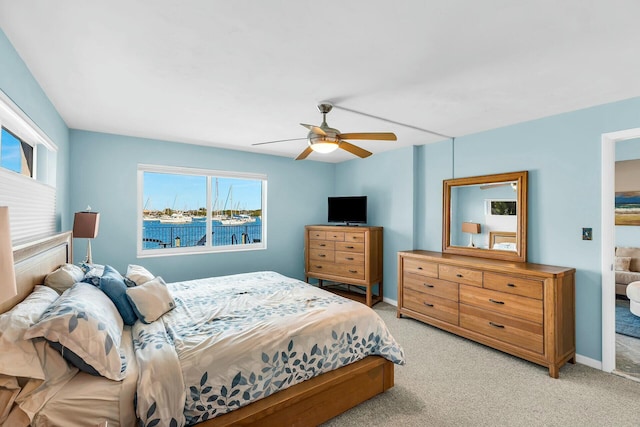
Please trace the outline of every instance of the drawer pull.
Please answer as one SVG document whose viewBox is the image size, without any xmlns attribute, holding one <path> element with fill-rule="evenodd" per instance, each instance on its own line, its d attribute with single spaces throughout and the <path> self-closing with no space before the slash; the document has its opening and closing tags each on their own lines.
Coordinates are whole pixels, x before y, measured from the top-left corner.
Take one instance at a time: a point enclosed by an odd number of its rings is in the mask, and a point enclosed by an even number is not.
<svg viewBox="0 0 640 427">
<path fill-rule="evenodd" d="M 417 270 L 423 270 L 423 267 L 417 267 Z"/>
<path fill-rule="evenodd" d="M 347 249 L 354 249 L 354 247 L 352 246 L 346 246 Z"/>
<path fill-rule="evenodd" d="M 318 246 L 323 247 L 327 246 L 325 245 L 327 244 L 321 244 Z"/>
<path fill-rule="evenodd" d="M 346 257 L 345 259 L 351 261 L 355 259 L 352 257 Z"/>
<path fill-rule="evenodd" d="M 430 288 L 434 288 L 434 285 L 426 283 L 422 284 L 426 287 Z"/>
<path fill-rule="evenodd" d="M 503 301 L 499 301 L 489 298 L 489 301 L 496 304 L 500 304 L 503 305 L 504 303 Z"/>
<path fill-rule="evenodd" d="M 490 321 L 489 324 L 494 327 L 499 328 L 503 328 L 506 326 L 498 324 L 497 324 L 493 322 Z"/>
<path fill-rule="evenodd" d="M 317 256 L 322 257 L 326 257 L 326 255 L 324 254 L 320 254 Z"/>
<path fill-rule="evenodd" d="M 426 302 L 423 303 L 423 304 L 428 307 L 434 307 L 434 305 Z"/>
<path fill-rule="evenodd" d="M 516 286 L 516 285 L 512 283 L 508 283 L 507 286 L 510 287 L 515 288 Z"/>
<path fill-rule="evenodd" d="M 357 270 L 349 270 L 350 273 L 354 273 L 354 274 L 358 272 Z"/>
<path fill-rule="evenodd" d="M 319 269 L 323 268 L 322 267 L 321 265 L 316 265 L 315 267 Z"/>
<path fill-rule="evenodd" d="M 461 278 L 463 277 L 463 275 L 458 273 L 457 275 L 456 273 L 456 277 Z"/>
</svg>

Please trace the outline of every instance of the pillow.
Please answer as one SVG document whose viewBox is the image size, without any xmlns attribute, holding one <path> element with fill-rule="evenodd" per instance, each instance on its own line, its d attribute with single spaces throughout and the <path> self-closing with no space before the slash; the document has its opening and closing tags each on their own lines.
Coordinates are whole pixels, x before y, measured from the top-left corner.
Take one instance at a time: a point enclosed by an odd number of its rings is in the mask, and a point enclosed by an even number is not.
<svg viewBox="0 0 640 427">
<path fill-rule="evenodd" d="M 39 379 L 45 379 L 45 376 L 34 343 L 24 337 L 25 332 L 38 320 L 45 311 L 59 296 L 57 292 L 49 287 L 36 285 L 33 292 L 9 311 L 0 315 L 0 374 L 9 376 L 24 377 Z"/>
<path fill-rule="evenodd" d="M 45 285 L 55 290 L 60 294 L 70 287 L 74 284 L 83 280 L 85 275 L 84 271 L 78 266 L 71 264 L 65 264 L 60 267 L 46 276 L 44 280 Z"/>
<path fill-rule="evenodd" d="M 99 286 L 100 279 L 103 274 L 104 266 L 97 264 L 93 264 L 81 263 L 80 266 L 84 273 L 84 277 L 82 281 L 88 283 L 92 284 L 95 286 Z"/>
<path fill-rule="evenodd" d="M 115 305 L 123 320 L 126 325 L 133 325 L 137 319 L 137 317 L 127 297 L 125 292 L 128 287 L 126 285 L 123 278 L 117 270 L 107 264 L 104 268 L 104 273 L 100 279 L 99 288 L 101 290 L 108 296 Z"/>
<path fill-rule="evenodd" d="M 132 280 L 137 285 L 141 285 L 145 283 L 154 279 L 153 274 L 149 272 L 146 268 L 138 265 L 134 265 L 130 264 L 127 269 L 126 278 Z"/>
<path fill-rule="evenodd" d="M 175 301 L 169 292 L 163 279 L 159 276 L 147 282 L 142 285 L 127 289 L 126 294 L 134 310 L 138 317 L 142 322 L 147 324 L 156 320 L 164 314 L 175 307 Z"/>
<path fill-rule="evenodd" d="M 42 337 L 53 343 L 59 343 L 63 350 L 62 355 L 68 357 L 67 350 L 72 352 L 101 375 L 112 380 L 122 380 L 127 365 L 125 357 L 121 357 L 120 346 L 123 328 L 122 319 L 113 303 L 102 291 L 87 283 L 76 283 L 59 297 L 44 313 L 38 322 L 24 333 L 24 338 L 31 338 Z M 80 363 L 79 369 L 87 368 Z"/>
<path fill-rule="evenodd" d="M 618 271 L 630 271 L 631 257 L 626 257 L 616 256 L 615 259 L 615 270 Z"/>
</svg>

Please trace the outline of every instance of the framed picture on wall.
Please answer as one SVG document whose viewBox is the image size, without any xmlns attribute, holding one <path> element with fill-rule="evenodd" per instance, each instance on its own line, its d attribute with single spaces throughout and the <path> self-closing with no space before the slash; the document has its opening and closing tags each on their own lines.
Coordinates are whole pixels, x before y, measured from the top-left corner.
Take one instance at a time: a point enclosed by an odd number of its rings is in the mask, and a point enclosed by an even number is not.
<svg viewBox="0 0 640 427">
<path fill-rule="evenodd" d="M 640 191 L 627 191 L 625 192 L 615 192 L 615 225 L 640 226 Z"/>
</svg>

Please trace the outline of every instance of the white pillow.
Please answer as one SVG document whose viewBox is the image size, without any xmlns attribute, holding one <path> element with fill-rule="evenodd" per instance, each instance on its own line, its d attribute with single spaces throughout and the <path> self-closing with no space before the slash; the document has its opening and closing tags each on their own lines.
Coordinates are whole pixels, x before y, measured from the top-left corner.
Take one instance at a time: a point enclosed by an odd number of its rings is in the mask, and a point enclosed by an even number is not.
<svg viewBox="0 0 640 427">
<path fill-rule="evenodd" d="M 59 296 L 57 292 L 49 287 L 36 285 L 31 294 L 9 311 L 0 315 L 0 374 L 10 376 L 46 379 L 34 343 L 30 340 L 24 337 L 25 332 L 38 320 L 45 311 Z"/>
<path fill-rule="evenodd" d="M 83 280 L 85 273 L 80 267 L 72 264 L 65 264 L 60 267 L 46 276 L 44 282 L 45 285 L 55 290 L 61 295 L 65 290 L 69 288 L 74 284 Z"/>
<path fill-rule="evenodd" d="M 154 279 L 154 275 L 142 266 L 129 264 L 127 269 L 126 278 L 130 279 L 137 285 L 141 285 L 145 283 Z"/>
<path fill-rule="evenodd" d="M 127 362 L 120 350 L 120 346 L 123 328 L 123 321 L 116 307 L 106 294 L 91 284 L 85 283 L 76 283 L 55 301 L 46 311 L 38 322 L 24 333 L 24 338 L 43 337 L 49 341 L 53 347 L 61 350 L 63 356 L 81 370 L 91 373 L 96 373 L 112 380 L 120 380 L 124 378 Z"/>
<path fill-rule="evenodd" d="M 169 292 L 163 279 L 159 276 L 141 285 L 125 289 L 127 296 L 135 313 L 142 322 L 148 324 L 156 320 L 164 314 L 175 307 L 175 301 Z"/>
</svg>

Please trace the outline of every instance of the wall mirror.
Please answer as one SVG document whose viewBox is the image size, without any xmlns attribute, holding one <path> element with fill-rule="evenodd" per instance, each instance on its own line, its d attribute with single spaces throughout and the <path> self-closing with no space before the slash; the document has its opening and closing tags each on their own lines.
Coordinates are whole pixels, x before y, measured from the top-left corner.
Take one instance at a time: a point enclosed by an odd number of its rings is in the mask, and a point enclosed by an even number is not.
<svg viewBox="0 0 640 427">
<path fill-rule="evenodd" d="M 527 240 L 527 171 L 443 180 L 443 252 L 448 253 L 521 262 L 526 262 Z"/>
</svg>

